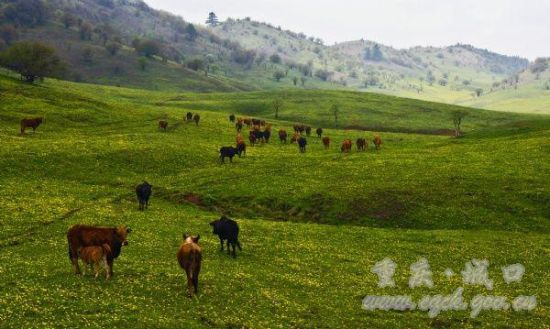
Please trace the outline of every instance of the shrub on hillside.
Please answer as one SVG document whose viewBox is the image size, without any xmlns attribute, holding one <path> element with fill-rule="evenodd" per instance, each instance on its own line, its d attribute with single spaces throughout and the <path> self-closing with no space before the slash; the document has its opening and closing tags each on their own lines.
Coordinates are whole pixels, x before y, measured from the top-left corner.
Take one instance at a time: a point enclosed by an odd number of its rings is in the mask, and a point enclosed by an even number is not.
<svg viewBox="0 0 550 329">
<path fill-rule="evenodd" d="M 22 79 L 31 83 L 37 79 L 55 75 L 61 72 L 63 67 L 59 58 L 55 53 L 54 49 L 48 46 L 35 42 L 21 42 L 15 44 L 0 54 L 0 65 L 19 73 Z"/>
</svg>

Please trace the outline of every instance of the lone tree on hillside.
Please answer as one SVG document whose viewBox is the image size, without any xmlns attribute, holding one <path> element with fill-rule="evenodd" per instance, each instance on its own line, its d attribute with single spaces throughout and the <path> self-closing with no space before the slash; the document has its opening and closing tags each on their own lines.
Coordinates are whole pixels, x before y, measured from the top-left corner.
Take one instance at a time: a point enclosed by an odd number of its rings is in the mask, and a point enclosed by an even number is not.
<svg viewBox="0 0 550 329">
<path fill-rule="evenodd" d="M 54 49 L 48 46 L 35 42 L 21 42 L 15 44 L 0 54 L 0 65 L 17 72 L 21 75 L 21 79 L 32 84 L 37 79 L 58 74 L 62 69 L 62 64 Z"/>
<path fill-rule="evenodd" d="M 461 134 L 460 127 L 463 120 L 468 114 L 469 113 L 463 110 L 456 110 L 452 112 L 452 117 L 453 123 L 455 130 L 455 137 L 457 137 L 461 136 Z"/>
<path fill-rule="evenodd" d="M 218 18 L 214 12 L 210 12 L 207 21 L 206 19 L 206 24 L 211 26 L 214 27 L 218 25 L 219 23 L 219 22 Z"/>
<path fill-rule="evenodd" d="M 194 25 L 192 24 L 188 24 L 185 29 L 186 35 L 187 33 L 187 37 L 190 41 L 194 41 L 198 36 L 198 33 Z"/>
<path fill-rule="evenodd" d="M 334 117 L 335 123 L 339 122 L 338 121 L 338 117 L 340 112 L 340 109 L 338 105 L 337 104 L 333 104 L 330 109 L 331 113 Z"/>
<path fill-rule="evenodd" d="M 278 119 L 279 110 L 281 109 L 283 105 L 283 101 L 280 99 L 275 99 L 272 104 L 275 111 L 275 118 Z"/>
</svg>

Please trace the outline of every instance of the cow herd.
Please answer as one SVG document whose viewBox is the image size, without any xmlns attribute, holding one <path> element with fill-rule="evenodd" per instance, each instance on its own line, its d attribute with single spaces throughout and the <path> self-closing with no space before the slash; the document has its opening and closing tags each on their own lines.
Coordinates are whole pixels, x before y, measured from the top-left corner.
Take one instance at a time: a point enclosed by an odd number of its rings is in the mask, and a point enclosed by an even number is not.
<svg viewBox="0 0 550 329">
<path fill-rule="evenodd" d="M 100 268 L 104 267 L 107 280 L 113 275 L 113 262 L 120 254 L 123 246 L 128 244 L 127 236 L 132 231 L 128 226 L 110 227 L 100 227 L 76 224 L 67 231 L 68 253 L 75 274 L 80 274 L 79 258 L 83 263 L 85 272 L 87 267 L 92 267 L 96 278 L 99 276 Z M 249 118 L 238 118 L 232 113 L 229 117 L 230 122 L 234 123 L 237 131 L 236 146 L 225 146 L 220 149 L 220 160 L 223 164 L 228 157 L 231 163 L 235 155 L 241 156 L 246 154 L 246 145 L 242 132 L 245 125 L 250 129 L 248 139 L 251 146 L 258 144 L 269 143 L 271 137 L 272 125 L 261 119 Z M 191 236 L 184 234 L 182 243 L 177 253 L 177 260 L 180 266 L 186 272 L 188 296 L 198 293 L 198 281 L 203 253 L 202 247 L 198 243 L 201 235 Z M 211 222 L 213 233 L 219 237 L 222 253 L 226 242 L 227 253 L 236 258 L 236 249 L 242 250 L 238 237 L 239 233 L 239 224 L 223 215 L 219 220 Z M 294 132 L 290 139 L 290 143 L 296 143 L 301 153 L 306 152 L 307 140 L 313 130 L 310 126 L 296 123 L 293 127 Z M 152 185 L 147 182 L 137 185 L 135 189 L 140 211 L 147 210 L 152 192 Z M 28 128 L 32 128 L 34 133 L 43 122 L 43 118 L 42 117 L 21 119 L 21 135 Z M 323 128 L 317 128 L 316 133 L 325 148 L 330 149 L 331 139 L 327 136 L 323 136 Z M 194 121 L 198 127 L 200 120 L 200 114 L 188 112 L 183 120 L 189 122 Z M 364 152 L 369 145 L 366 138 L 358 138 L 356 142 L 357 149 Z M 353 143 L 349 138 L 342 142 L 341 152 L 347 153 L 352 150 Z M 278 134 L 280 143 L 287 144 L 289 135 L 285 129 L 279 129 Z M 380 149 L 382 142 L 381 138 L 377 135 L 372 139 L 376 149 Z M 166 131 L 169 124 L 167 120 L 159 120 L 159 129 Z"/>
<path fill-rule="evenodd" d="M 231 163 L 235 155 L 241 156 L 246 153 L 246 145 L 242 135 L 242 131 L 245 125 L 250 129 L 248 139 L 251 146 L 258 144 L 269 143 L 272 130 L 272 125 L 261 119 L 236 117 L 233 113 L 229 117 L 229 121 L 234 123 L 237 131 L 236 146 L 225 146 L 220 149 L 220 162 L 225 163 L 225 158 L 229 158 Z M 306 153 L 307 137 L 311 136 L 312 129 L 310 125 L 296 124 L 293 127 L 294 132 L 290 139 L 291 144 L 297 143 L 300 153 Z M 320 127 L 316 129 L 317 137 L 321 140 L 325 149 L 330 149 L 331 139 L 327 136 L 323 136 L 323 129 Z M 348 153 L 352 151 L 353 143 L 351 139 L 346 139 L 342 142 L 341 149 L 341 153 Z M 356 143 L 357 151 L 366 151 L 368 147 L 368 141 L 364 138 L 357 138 Z M 283 144 L 287 144 L 289 135 L 285 129 L 279 129 L 278 132 L 279 141 Z M 375 135 L 373 141 L 376 150 L 380 149 L 382 142 L 380 136 Z"/>
<path fill-rule="evenodd" d="M 107 281 L 112 277 L 114 260 L 121 254 L 122 246 L 128 245 L 127 237 L 132 231 L 128 226 L 110 227 L 100 227 L 76 224 L 67 231 L 68 253 L 75 274 L 86 274 L 86 267 L 92 267 L 96 279 L 99 275 L 101 267 L 105 269 Z M 201 235 L 191 236 L 184 234 L 183 241 L 176 254 L 178 263 L 186 274 L 188 295 L 190 297 L 198 293 L 198 283 L 203 254 L 203 249 L 198 243 Z M 237 248 L 242 251 L 239 239 L 239 227 L 237 222 L 225 216 L 209 223 L 213 230 L 213 234 L 219 237 L 222 253 L 224 249 L 224 241 L 226 244 L 227 253 L 235 258 Z M 136 186 L 136 194 L 139 205 L 139 210 L 144 211 L 147 207 L 152 191 L 152 185 L 146 182 Z M 82 272 L 79 265 L 79 258 L 84 264 Z"/>
</svg>

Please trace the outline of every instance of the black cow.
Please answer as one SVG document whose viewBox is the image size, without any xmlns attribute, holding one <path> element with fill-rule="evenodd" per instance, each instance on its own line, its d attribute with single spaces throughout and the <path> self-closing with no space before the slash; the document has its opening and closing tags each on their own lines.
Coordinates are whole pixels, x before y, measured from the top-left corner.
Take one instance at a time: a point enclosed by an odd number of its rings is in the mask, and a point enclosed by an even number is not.
<svg viewBox="0 0 550 329">
<path fill-rule="evenodd" d="M 262 131 L 256 130 L 253 132 L 255 137 L 258 142 L 260 142 L 264 141 L 264 133 Z"/>
<path fill-rule="evenodd" d="M 223 215 L 220 219 L 212 222 L 210 224 L 213 228 L 213 233 L 219 236 L 221 247 L 221 251 L 225 250 L 224 249 L 224 240 L 227 240 L 227 251 L 230 255 L 230 244 L 233 249 L 232 253 L 233 257 L 236 257 L 236 245 L 241 252 L 242 250 L 240 243 L 238 240 L 239 228 L 237 222 Z"/>
<path fill-rule="evenodd" d="M 193 116 L 192 112 L 188 112 L 186 115 L 186 117 L 187 121 L 191 121 L 193 117 Z"/>
<path fill-rule="evenodd" d="M 233 122 L 234 124 L 235 120 L 235 115 L 233 114 L 232 113 L 229 117 L 230 122 Z"/>
<path fill-rule="evenodd" d="M 237 132 L 241 132 L 243 127 L 243 123 L 239 122 L 237 122 L 235 126 L 237 131 Z"/>
<path fill-rule="evenodd" d="M 306 126 L 305 129 L 306 135 L 309 137 L 311 134 L 311 129 L 313 129 L 309 126 Z"/>
<path fill-rule="evenodd" d="M 225 163 L 224 159 L 229 156 L 230 162 L 232 162 L 232 158 L 237 154 L 239 154 L 239 152 L 237 148 L 229 146 L 225 146 L 227 147 L 222 147 L 220 150 L 220 161 L 223 163 Z"/>
<path fill-rule="evenodd" d="M 321 138 L 323 133 L 323 129 L 321 128 L 317 128 L 316 131 L 318 137 Z"/>
<path fill-rule="evenodd" d="M 148 206 L 148 202 L 152 192 L 152 185 L 145 181 L 143 183 L 136 186 L 136 194 L 138 199 L 139 205 L 139 210 L 143 211 L 144 210 L 149 207 Z"/>
<path fill-rule="evenodd" d="M 298 140 L 298 144 L 299 146 L 300 152 L 304 153 L 306 150 L 307 141 L 306 138 L 302 137 L 301 136 Z"/>
<path fill-rule="evenodd" d="M 264 130 L 263 135 L 263 137 L 266 143 L 269 143 L 270 135 L 271 137 L 271 132 L 268 130 Z"/>
</svg>

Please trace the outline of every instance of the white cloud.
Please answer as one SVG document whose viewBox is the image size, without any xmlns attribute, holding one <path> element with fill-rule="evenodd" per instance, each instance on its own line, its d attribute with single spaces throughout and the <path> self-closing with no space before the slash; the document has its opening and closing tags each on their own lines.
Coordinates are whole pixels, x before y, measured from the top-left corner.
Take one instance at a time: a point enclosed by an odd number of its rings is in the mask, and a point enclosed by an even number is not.
<svg viewBox="0 0 550 329">
<path fill-rule="evenodd" d="M 315 1 L 293 0 L 240 0 L 236 1 L 218 0 L 145 0 L 150 6 L 180 15 L 186 20 L 196 23 L 204 23 L 209 11 L 214 11 L 222 20 L 228 17 L 241 18 L 249 16 L 256 20 L 269 22 L 284 28 L 320 37 L 329 43 L 365 38 L 400 48 L 422 45 L 444 46 L 461 42 L 506 54 L 527 57 L 531 59 L 542 56 L 550 56 L 550 21 L 550 0 L 544 0 L 427 0 L 387 0 L 383 1 L 359 0 L 319 0 Z"/>
</svg>

